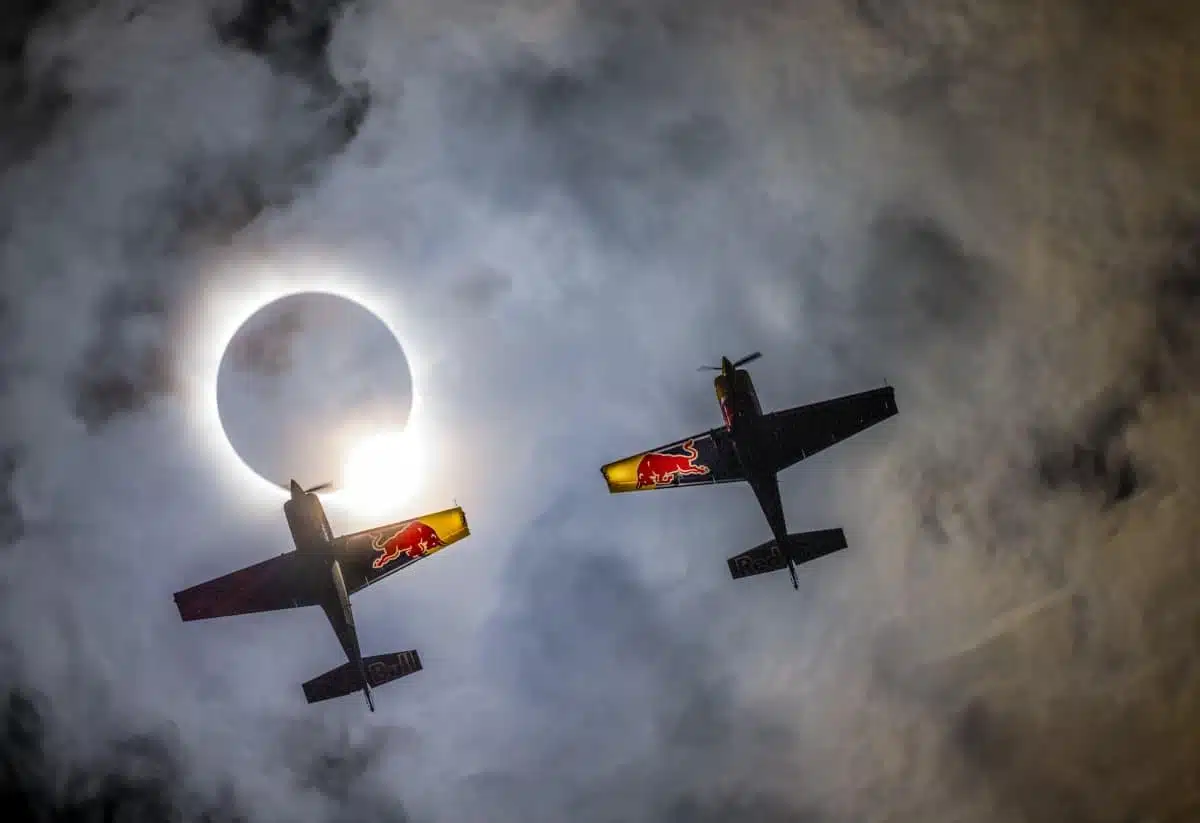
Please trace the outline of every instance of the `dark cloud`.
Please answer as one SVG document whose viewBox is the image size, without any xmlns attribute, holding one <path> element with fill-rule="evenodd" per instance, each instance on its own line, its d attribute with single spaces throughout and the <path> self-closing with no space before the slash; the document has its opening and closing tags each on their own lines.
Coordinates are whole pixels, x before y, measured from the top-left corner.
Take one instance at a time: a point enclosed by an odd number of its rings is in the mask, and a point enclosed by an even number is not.
<svg viewBox="0 0 1200 823">
<path fill-rule="evenodd" d="M 1157 280 L 1153 304 L 1158 345 L 1152 348 L 1143 379 L 1143 388 L 1149 393 L 1189 390 L 1197 375 L 1197 306 L 1200 301 L 1200 217 L 1183 223 L 1172 232 L 1174 241 L 1162 266 L 1162 274 Z"/>
<path fill-rule="evenodd" d="M 194 792 L 179 756 L 174 734 L 164 733 L 134 735 L 114 742 L 89 767 L 64 767 L 47 751 L 44 742 L 47 730 L 38 701 L 10 692 L 3 706 L 0 746 L 0 790 L 9 819 L 20 821 L 97 819 L 130 820 L 192 819 L 204 823 L 234 823 L 249 819 L 231 786 L 226 786 L 213 797 L 200 797 Z M 364 814 L 374 820 L 402 823 L 410 819 L 394 798 L 383 796 L 363 777 L 375 765 L 386 736 L 376 735 L 374 740 L 354 741 L 336 735 L 324 739 L 318 752 L 307 751 L 313 740 L 304 737 L 301 748 L 288 754 L 299 790 L 311 792 L 311 803 L 329 805 L 332 820 L 353 820 Z"/>
<path fill-rule="evenodd" d="M 475 310 L 484 310 L 510 292 L 513 285 L 512 277 L 502 272 L 490 269 L 476 269 L 466 272 L 456 279 L 454 287 L 456 295 L 464 304 Z"/>
<path fill-rule="evenodd" d="M 171 255 L 207 254 L 214 246 L 224 245 L 267 209 L 284 209 L 355 136 L 370 107 L 365 90 L 340 88 L 329 73 L 326 53 L 333 16 L 342 4 L 308 7 L 300 13 L 288 4 L 249 2 L 229 22 L 213 21 L 224 39 L 298 75 L 315 94 L 313 119 L 306 127 L 227 155 L 184 150 L 173 162 L 164 185 L 132 206 L 138 218 L 123 239 L 130 264 L 140 270 L 116 285 L 97 308 L 99 332 L 85 353 L 71 382 L 77 416 L 92 429 L 117 415 L 144 408 L 149 397 L 170 390 L 168 356 L 160 347 L 166 343 L 160 331 L 149 344 L 142 325 L 160 324 L 170 295 L 165 268 L 180 266 Z"/>
<path fill-rule="evenodd" d="M 336 91 L 336 82 L 328 70 L 327 51 L 335 22 L 340 12 L 353 4 L 344 0 L 319 0 L 315 2 L 293 2 L 289 0 L 244 0 L 233 14 L 219 16 L 215 21 L 218 33 L 222 42 L 244 49 L 262 57 L 279 70 L 296 74 L 323 90 Z"/>
<path fill-rule="evenodd" d="M 281 309 L 278 314 L 259 328 L 248 329 L 246 335 L 238 335 L 230 344 L 228 355 L 238 368 L 265 375 L 277 375 L 287 370 L 292 365 L 291 350 L 295 336 L 303 329 L 299 309 Z"/>
<path fill-rule="evenodd" d="M 861 277 L 864 288 L 857 314 L 877 318 L 880 324 L 908 323 L 904 328 L 884 328 L 877 332 L 885 343 L 900 344 L 933 336 L 962 335 L 967 328 L 975 332 L 987 331 L 980 326 L 988 321 L 986 306 L 996 300 L 986 292 L 998 279 L 984 261 L 973 260 L 946 228 L 929 219 L 897 214 L 883 214 L 874 223 L 870 259 Z"/>
<path fill-rule="evenodd" d="M 0 32 L 0 103 L 6 111 L 5 124 L 0 130 L 0 169 L 21 160 L 45 137 L 69 100 L 51 72 L 34 72 L 26 65 L 28 37 L 51 12 L 53 7 L 51 0 L 21 0 L 7 6 L 5 23 Z"/>
<path fill-rule="evenodd" d="M 1123 501 L 1152 481 L 1146 469 L 1136 466 L 1128 441 L 1129 432 L 1138 425 L 1143 405 L 1166 396 L 1191 393 L 1197 381 L 1194 339 L 1197 326 L 1195 314 L 1197 266 L 1194 222 L 1181 229 L 1167 229 L 1166 237 L 1178 236 L 1168 245 L 1164 260 L 1150 263 L 1148 306 L 1154 318 L 1133 380 L 1126 381 L 1099 400 L 1091 422 L 1082 427 L 1075 442 L 1063 447 L 1046 447 L 1039 462 L 1039 477 L 1053 490 L 1070 484 L 1086 491 L 1098 491 L 1107 504 Z"/>
<path fill-rule="evenodd" d="M 36 821 L 89 819 L 140 820 L 172 818 L 180 812 L 181 776 L 174 756 L 160 738 L 133 738 L 117 746 L 106 756 L 104 771 L 96 772 L 63 768 L 45 748 L 46 728 L 38 702 L 16 693 L 9 693 L 3 702 L 0 747 L 0 791 L 9 820 Z M 230 808 L 195 809 L 194 819 L 215 823 L 239 819 Z"/>
<path fill-rule="evenodd" d="M 733 151 L 727 121 L 717 109 L 718 101 L 703 93 L 703 59 L 697 59 L 706 42 L 706 17 L 672 3 L 637 4 L 585 4 L 571 26 L 578 53 L 568 62 L 554 61 L 532 49 L 519 49 L 489 72 L 469 71 L 454 77 L 447 103 L 462 132 L 449 134 L 451 171 L 468 179 L 473 193 L 489 197 L 507 208 L 540 209 L 553 197 L 563 197 L 582 214 L 583 224 L 615 247 L 651 254 L 666 236 L 679 231 L 673 210 L 697 190 L 709 185 Z M 481 143 L 475 135 L 489 133 L 495 138 Z"/>
<path fill-rule="evenodd" d="M 0 452 L 0 546 L 7 546 L 20 537 L 22 527 L 20 509 L 13 495 L 12 482 L 18 463 L 18 450 L 11 446 Z"/>
<path fill-rule="evenodd" d="M 114 417 L 144 408 L 149 399 L 170 389 L 169 360 L 159 339 L 163 305 L 156 294 L 140 285 L 130 285 L 112 291 L 97 307 L 97 318 L 93 321 L 95 336 L 85 352 L 77 372 L 71 376 L 69 388 L 75 396 L 75 415 L 92 431 Z"/>
<path fill-rule="evenodd" d="M 1038 470 L 1040 479 L 1052 490 L 1071 484 L 1087 492 L 1095 491 L 1100 493 L 1107 504 L 1119 503 L 1134 494 L 1138 487 L 1138 475 L 1129 455 L 1120 451 L 1119 438 L 1132 413 L 1128 408 L 1118 407 L 1110 409 L 1091 431 L 1084 435 L 1084 443 L 1075 443 L 1063 450 L 1047 450 L 1040 460 Z"/>
</svg>

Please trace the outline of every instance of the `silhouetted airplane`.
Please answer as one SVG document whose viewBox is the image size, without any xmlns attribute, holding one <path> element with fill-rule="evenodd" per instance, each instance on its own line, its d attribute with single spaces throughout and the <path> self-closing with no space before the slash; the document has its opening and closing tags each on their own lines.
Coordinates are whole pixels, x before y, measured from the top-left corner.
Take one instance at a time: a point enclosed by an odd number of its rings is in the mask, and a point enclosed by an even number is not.
<svg viewBox="0 0 1200 823">
<path fill-rule="evenodd" d="M 187 621 L 319 605 L 324 611 L 349 661 L 303 684 L 308 704 L 363 691 L 371 711 L 375 711 L 371 689 L 422 669 L 417 650 L 365 657 L 361 654 L 349 596 L 470 534 L 463 508 L 458 507 L 334 538 L 317 492 L 330 484 L 303 490 L 294 479 L 290 484 L 291 498 L 282 506 L 295 544 L 295 550 L 176 593 L 174 597 L 182 620 Z"/>
<path fill-rule="evenodd" d="M 799 588 L 795 567 L 848 547 L 842 528 L 788 534 L 778 486 L 778 472 L 898 413 L 893 388 L 885 387 L 767 414 L 763 413 L 749 372 L 739 367 L 759 358 L 762 353 L 756 352 L 735 363 L 722 356 L 721 366 L 700 368 L 721 371 L 713 383 L 726 425 L 602 466 L 602 472 L 611 493 L 744 481 L 751 485 L 775 538 L 727 560 L 733 579 L 789 568 L 794 588 Z"/>
</svg>

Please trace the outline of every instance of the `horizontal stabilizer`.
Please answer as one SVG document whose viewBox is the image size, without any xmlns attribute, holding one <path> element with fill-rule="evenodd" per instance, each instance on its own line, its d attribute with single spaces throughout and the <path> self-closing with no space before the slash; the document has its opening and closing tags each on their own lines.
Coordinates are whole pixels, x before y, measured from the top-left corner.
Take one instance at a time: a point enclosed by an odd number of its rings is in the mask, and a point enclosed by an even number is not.
<svg viewBox="0 0 1200 823">
<path fill-rule="evenodd" d="M 798 533 L 789 535 L 786 550 L 795 564 L 800 565 L 846 548 L 848 544 L 841 528 Z M 729 558 L 727 562 L 733 579 L 739 579 L 786 569 L 788 565 L 787 558 L 775 540 L 770 540 L 739 555 Z"/>
<path fill-rule="evenodd" d="M 303 688 L 308 704 L 348 695 L 364 688 L 362 679 L 355 665 L 348 662 L 303 684 Z M 421 670 L 423 666 L 416 649 L 394 653 L 364 657 L 363 662 L 367 685 L 377 687 Z"/>
<path fill-rule="evenodd" d="M 364 663 L 367 679 L 370 686 L 378 687 L 397 679 L 421 671 L 423 666 L 416 649 L 401 652 L 365 657 Z"/>
</svg>

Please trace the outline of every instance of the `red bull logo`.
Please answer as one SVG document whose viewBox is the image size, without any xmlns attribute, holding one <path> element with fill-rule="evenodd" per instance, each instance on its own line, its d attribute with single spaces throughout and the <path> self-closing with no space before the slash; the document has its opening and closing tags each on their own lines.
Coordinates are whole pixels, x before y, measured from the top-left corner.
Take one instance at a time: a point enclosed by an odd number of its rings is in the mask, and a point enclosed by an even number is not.
<svg viewBox="0 0 1200 823">
<path fill-rule="evenodd" d="M 388 537 L 385 532 L 375 536 L 372 542 L 373 548 L 381 554 L 372 561 L 373 569 L 380 569 L 402 556 L 416 560 L 443 546 L 443 542 L 435 530 L 420 520 L 414 520 L 402 526 Z"/>
<path fill-rule="evenodd" d="M 706 475 L 710 473 L 709 467 L 698 463 L 698 452 L 692 440 L 687 440 L 680 447 L 684 453 L 680 454 L 653 452 L 643 455 L 639 461 L 636 474 L 636 488 L 666 485 L 677 482 L 680 477 L 686 475 Z"/>
</svg>

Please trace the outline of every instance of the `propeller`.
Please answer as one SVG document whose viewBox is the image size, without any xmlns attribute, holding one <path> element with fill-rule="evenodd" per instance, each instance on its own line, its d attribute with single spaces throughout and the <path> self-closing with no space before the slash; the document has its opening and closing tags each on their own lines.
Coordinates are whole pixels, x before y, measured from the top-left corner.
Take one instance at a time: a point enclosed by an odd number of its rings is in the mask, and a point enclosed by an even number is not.
<svg viewBox="0 0 1200 823">
<path fill-rule="evenodd" d="M 308 494 L 328 489 L 333 486 L 332 482 L 326 482 L 303 490 L 293 478 L 290 483 L 290 491 L 294 494 Z"/>
<path fill-rule="evenodd" d="M 732 364 L 733 368 L 738 368 L 762 357 L 762 353 L 757 351 L 740 359 Z M 722 371 L 722 366 L 701 366 L 697 371 Z"/>
</svg>

